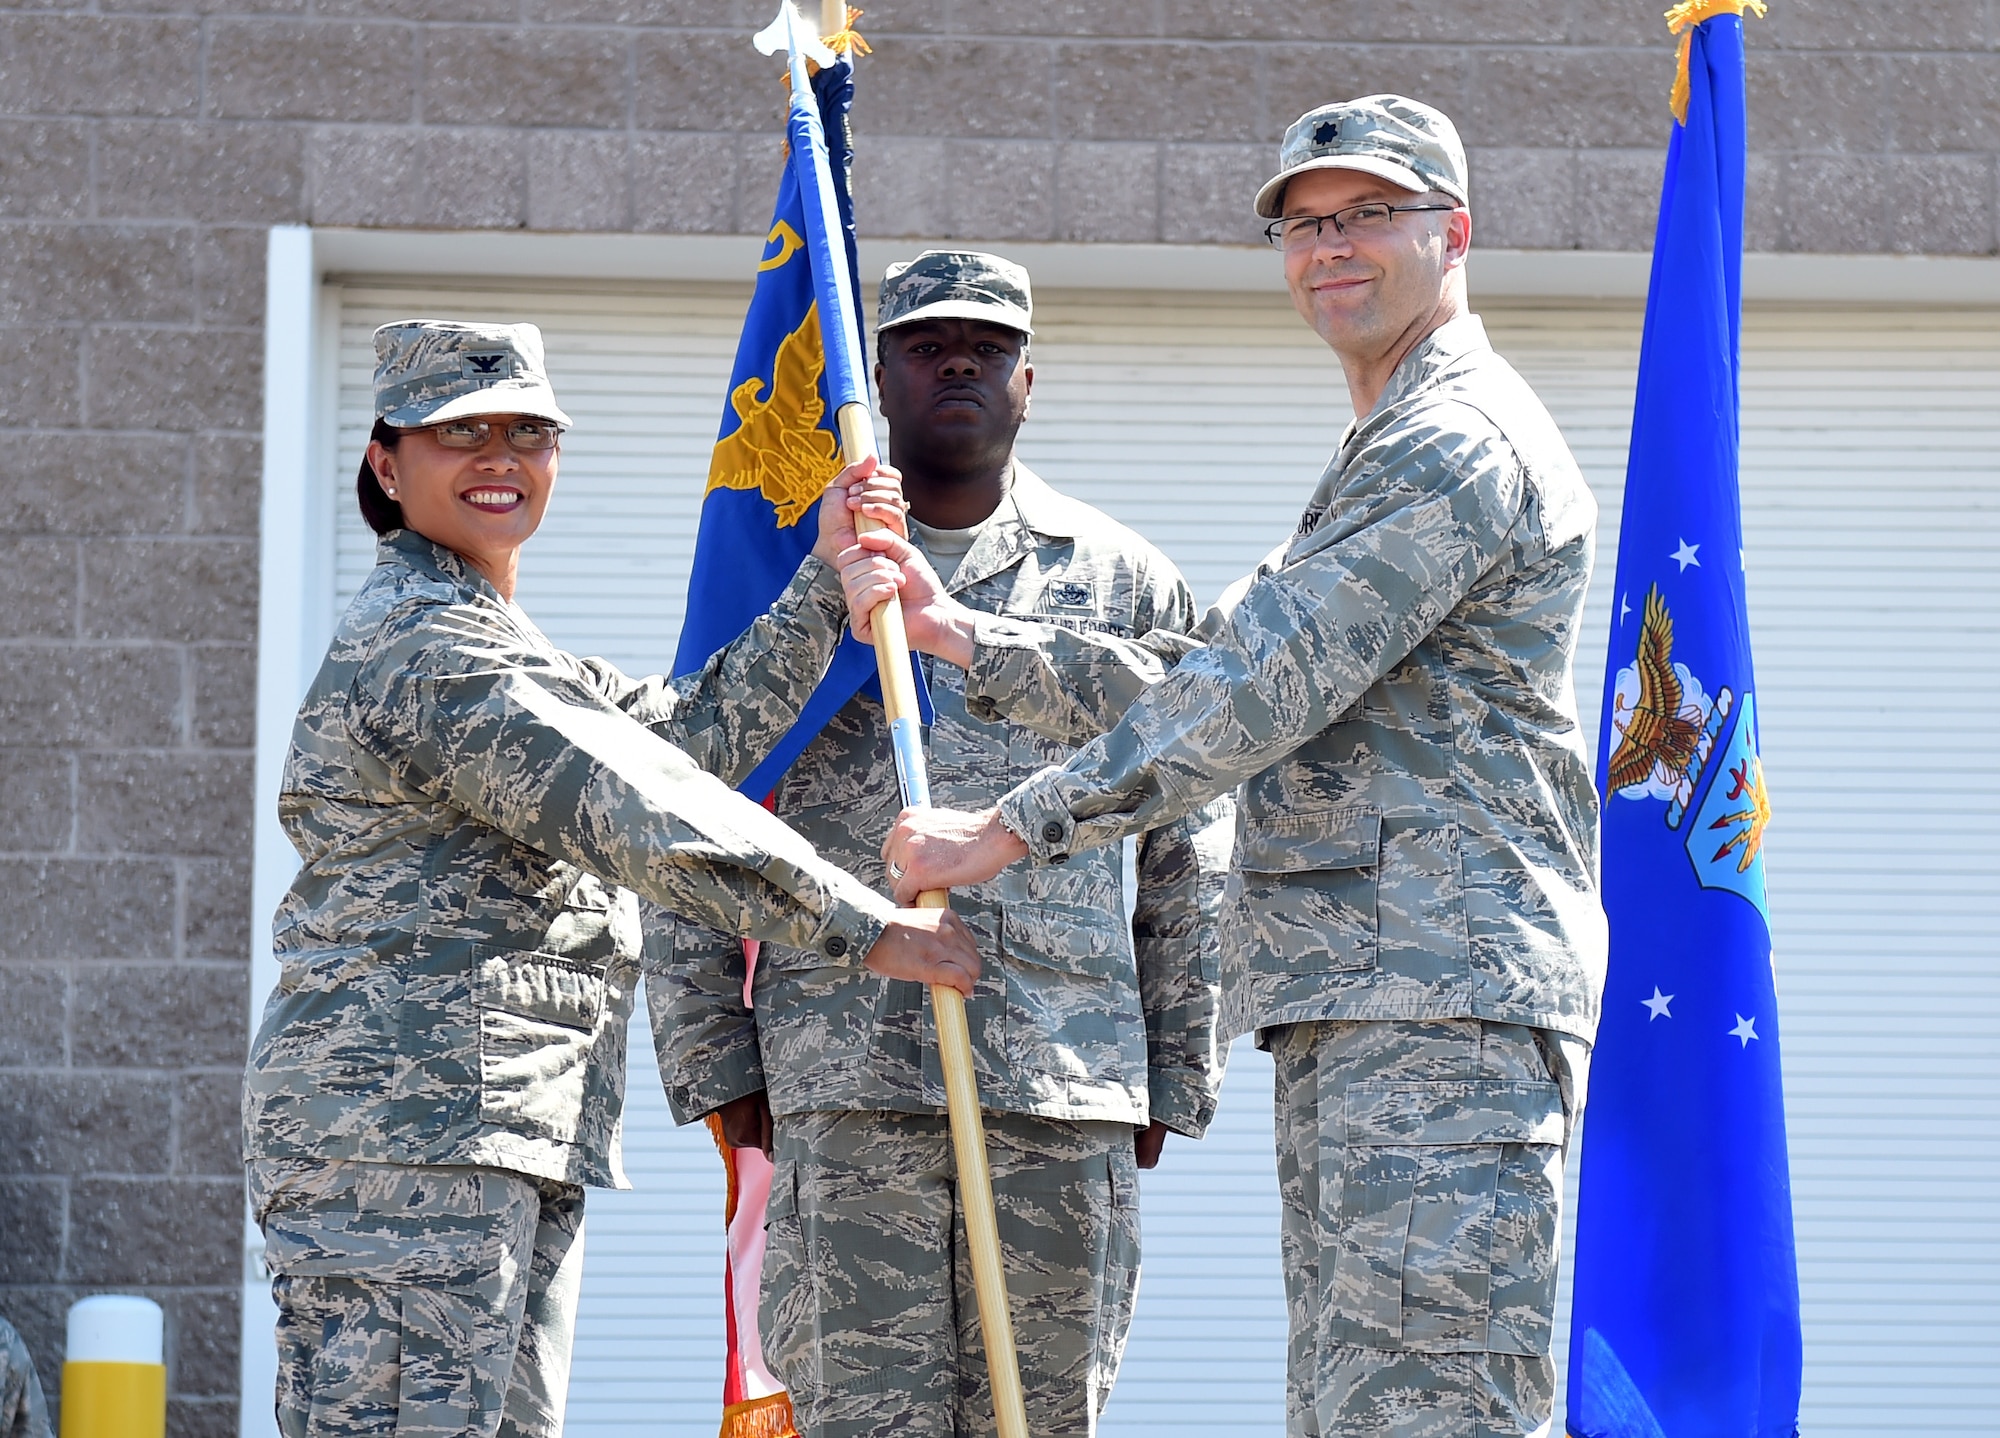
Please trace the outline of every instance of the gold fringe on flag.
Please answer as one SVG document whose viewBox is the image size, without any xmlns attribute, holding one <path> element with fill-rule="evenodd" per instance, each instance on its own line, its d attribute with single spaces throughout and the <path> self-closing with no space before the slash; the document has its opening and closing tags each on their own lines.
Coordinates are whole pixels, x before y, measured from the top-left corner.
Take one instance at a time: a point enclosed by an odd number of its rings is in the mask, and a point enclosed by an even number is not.
<svg viewBox="0 0 2000 1438">
<path fill-rule="evenodd" d="M 726 1406 L 718 1438 L 799 1438 L 788 1394 L 781 1392 Z"/>
<path fill-rule="evenodd" d="M 1675 79 L 1670 95 L 1670 108 L 1677 122 L 1685 126 L 1689 99 L 1689 69 L 1692 33 L 1694 28 L 1704 21 L 1721 14 L 1752 15 L 1761 19 L 1766 13 L 1765 0 L 1683 0 L 1664 13 L 1670 33 L 1679 37 Z"/>
<path fill-rule="evenodd" d="M 822 44 L 838 53 L 867 55 L 872 53 L 872 49 L 858 31 L 855 24 L 866 12 L 852 5 L 845 7 L 846 18 L 843 27 L 832 34 L 820 37 Z"/>
</svg>

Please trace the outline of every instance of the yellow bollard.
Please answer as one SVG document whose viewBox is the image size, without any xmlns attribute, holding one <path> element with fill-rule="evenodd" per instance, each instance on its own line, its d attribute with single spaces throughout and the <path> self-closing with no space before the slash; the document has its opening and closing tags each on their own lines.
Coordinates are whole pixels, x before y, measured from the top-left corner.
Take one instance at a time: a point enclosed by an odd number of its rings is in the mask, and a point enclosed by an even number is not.
<svg viewBox="0 0 2000 1438">
<path fill-rule="evenodd" d="M 163 1358 L 163 1313 L 151 1299 L 124 1295 L 98 1295 L 78 1301 L 69 1311 L 65 1362 L 63 1368 L 59 1438 L 165 1438 L 166 1374 Z"/>
</svg>

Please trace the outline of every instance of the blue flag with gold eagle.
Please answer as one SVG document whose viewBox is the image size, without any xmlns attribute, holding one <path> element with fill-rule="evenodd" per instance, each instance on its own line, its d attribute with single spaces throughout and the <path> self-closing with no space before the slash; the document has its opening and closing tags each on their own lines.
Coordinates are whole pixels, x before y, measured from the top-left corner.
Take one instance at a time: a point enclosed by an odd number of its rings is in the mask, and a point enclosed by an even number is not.
<svg viewBox="0 0 2000 1438">
<path fill-rule="evenodd" d="M 1642 342 L 1621 529 L 1598 769 L 1603 811 L 1603 892 L 1611 933 L 1609 969 L 1583 1130 L 1566 1425 L 1576 1438 L 1788 1438 L 1797 1432 L 1803 1359 L 1763 838 L 1770 817 L 1747 615 L 1739 483 L 1740 331 L 1745 152 L 1744 0 L 1697 0 L 1668 14 L 1683 43 Z"/>
<path fill-rule="evenodd" d="M 834 415 L 842 402 L 868 400 L 854 299 L 860 292 L 850 184 L 851 144 L 848 115 L 854 91 L 853 59 L 843 53 L 812 75 L 806 94 L 795 93 L 787 124 L 785 165 L 750 307 L 745 316 L 702 506 L 686 611 L 675 663 L 676 674 L 690 673 L 746 630 L 786 588 L 817 537 L 816 502 L 842 465 Z M 849 633 L 793 729 L 740 786 L 745 795 L 762 800 L 825 724 L 859 691 L 878 692 L 875 653 Z"/>
</svg>

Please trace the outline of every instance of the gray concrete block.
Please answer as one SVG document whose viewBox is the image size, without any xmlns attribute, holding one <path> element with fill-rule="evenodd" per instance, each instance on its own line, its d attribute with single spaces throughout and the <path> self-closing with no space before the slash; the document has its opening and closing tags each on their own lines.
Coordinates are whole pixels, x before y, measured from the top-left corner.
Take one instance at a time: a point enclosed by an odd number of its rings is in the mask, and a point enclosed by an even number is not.
<svg viewBox="0 0 2000 1438">
<path fill-rule="evenodd" d="M 204 747 L 250 749 L 254 744 L 257 655 L 253 645 L 200 645 L 189 650 L 193 684 L 192 736 L 195 743 Z"/>
<path fill-rule="evenodd" d="M 171 649 L 149 646 L 19 644 L 9 647 L 7 684 L 0 686 L 0 745 L 52 746 L 69 744 L 113 747 L 175 744 L 181 735 L 182 671 L 180 656 Z M 5 924 L 0 922 L 0 951 L 9 943 Z"/>
<path fill-rule="evenodd" d="M 1746 55 L 1746 83 L 1755 100 L 1746 115 L 1751 147 L 1759 150 L 1866 154 L 1887 148 L 1889 125 L 1884 64 L 1880 56 L 1865 54 L 1795 54 L 1752 49 Z"/>
<path fill-rule="evenodd" d="M 1031 138 L 1051 135 L 1055 121 L 1051 102 L 1052 48 L 1036 41 L 952 37 L 895 41 L 897 68 L 893 82 L 874 80 L 864 72 L 857 85 L 856 122 L 877 133 L 919 136 L 947 134 L 956 139 Z"/>
<path fill-rule="evenodd" d="M 1783 249 L 1812 252 L 1878 253 L 1892 250 L 1904 223 L 1889 216 L 1886 194 L 1895 177 L 1896 163 L 1882 156 L 1794 155 L 1785 164 Z"/>
<path fill-rule="evenodd" d="M 0 1242 L 0 1284 L 51 1284 L 62 1278 L 64 1214 L 68 1187 L 62 1180 L 0 1177 L 0 1234 L 5 1234 L 5 1242 Z M 46 1353 L 46 1338 L 34 1346 Z M 14 1307 L 10 1300 L 10 1318 Z"/>
<path fill-rule="evenodd" d="M 97 204 L 100 215 L 117 219 L 186 219 L 271 224 L 296 222 L 303 216 L 303 132 L 296 128 L 243 122 L 115 121 L 100 125 L 97 152 Z"/>
<path fill-rule="evenodd" d="M 1056 129 L 1064 138 L 1225 142 L 1267 139 L 1258 96 L 1258 53 L 1253 47 L 1162 43 L 1146 45 L 1065 44 L 1056 51 L 1053 85 Z"/>
<path fill-rule="evenodd" d="M 69 539 L 0 537 L 0 638 L 69 638 L 77 635 L 78 589 L 78 555 L 75 541 Z M 9 829 L 4 806 L 0 804 L 0 834 Z M 0 841 L 0 849 L 25 847 Z"/>
<path fill-rule="evenodd" d="M 267 230 L 261 226 L 207 226 L 197 233 L 194 255 L 197 323 L 207 326 L 255 328 L 262 325 L 265 297 Z"/>
<path fill-rule="evenodd" d="M 623 127 L 628 116 L 628 38 L 600 31 L 539 28 L 457 28 L 427 32 L 424 47 L 424 69 L 418 85 L 421 114 L 425 124 Z"/>
<path fill-rule="evenodd" d="M 1059 147 L 1057 158 L 1056 238 L 1073 241 L 1156 242 L 1160 234 L 1160 146 L 1142 143 L 1073 142 Z"/>
<path fill-rule="evenodd" d="M 240 1107 L 244 1080 L 239 1066 L 223 1072 L 186 1074 L 176 1077 L 173 1111 L 173 1171 L 182 1174 L 231 1177 L 241 1171 Z"/>
<path fill-rule="evenodd" d="M 1489 149 L 1469 153 L 1474 245 L 1504 248 L 1555 249 L 1571 248 L 1575 242 L 1575 160 L 1572 152 L 1565 150 Z"/>
<path fill-rule="evenodd" d="M 0 214 L 10 218 L 77 219 L 89 213 L 90 191 L 89 134 L 87 121 L 0 121 Z"/>
<path fill-rule="evenodd" d="M 60 1067 L 66 1059 L 68 968 L 60 964 L 10 963 L 0 968 L 0 990 L 4 990 L 6 1002 L 0 1004 L 0 1068 Z"/>
<path fill-rule="evenodd" d="M 505 129 L 420 130 L 379 127 L 329 127 L 315 130 L 308 152 L 309 191 L 313 223 L 387 227 L 514 228 L 526 223 L 525 137 Z"/>
<path fill-rule="evenodd" d="M 1891 111 L 1890 129 L 1895 150 L 1918 152 L 1946 151 L 1992 153 L 2000 150 L 2000 54 L 1962 55 L 1906 55 L 1885 57 L 1884 91 Z"/>
<path fill-rule="evenodd" d="M 72 1055 L 76 1065 L 105 1068 L 220 1068 L 240 1064 L 247 1049 L 248 961 L 233 963 L 96 963 L 78 965 L 72 999 Z"/>
<path fill-rule="evenodd" d="M 1830 52 L 1976 49 L 1992 43 L 1993 11 L 1979 0 L 1910 0 L 1891 8 L 1851 1 L 1842 3 L 1771 7 L 1765 18 L 1747 21 L 1748 44 L 1752 50 L 1786 48 Z"/>
<path fill-rule="evenodd" d="M 171 1157 L 172 1111 L 171 1093 L 155 1079 L 109 1073 L 14 1073 L 0 1084 L 0 1149 L 13 1173 L 50 1175 L 163 1173 Z"/>
<path fill-rule="evenodd" d="M 10 961 L 108 957 L 171 957 L 176 881 L 171 863 L 149 860 L 60 859 L 0 859 L 0 958 Z M 70 998 L 73 1020 L 80 1014 L 83 990 L 96 990 L 97 978 L 77 979 Z"/>
<path fill-rule="evenodd" d="M 209 107 L 212 114 L 234 118 L 408 123 L 416 118 L 420 55 L 415 28 L 393 24 L 287 19 L 219 20 L 210 29 L 208 73 Z"/>
<path fill-rule="evenodd" d="M 100 540 L 85 544 L 83 632 L 99 639 L 161 639 L 179 641 L 253 642 L 256 634 L 258 566 L 256 546 L 248 540 L 192 539 L 184 540 Z"/>
<path fill-rule="evenodd" d="M 1054 237 L 1055 144 L 1045 142 L 998 140 L 957 140 L 946 144 L 947 202 L 947 235 L 971 241 L 1044 240 Z"/>
<path fill-rule="evenodd" d="M 783 58 L 759 56 L 740 34 L 685 32 L 640 32 L 630 42 L 635 64 L 634 123 L 644 131 L 745 132 L 780 137 L 789 103 Z"/>
<path fill-rule="evenodd" d="M 1578 154 L 1575 193 L 1575 243 L 1586 250 L 1651 251 L 1656 227 L 1665 156 L 1662 149 L 1624 151 L 1590 150 Z"/>
<path fill-rule="evenodd" d="M 19 853 L 54 852 L 70 848 L 73 825 L 74 756 L 68 750 L 9 746 L 0 750 L 0 850 Z M 0 563 L 4 563 L 4 551 L 0 551 Z"/>
<path fill-rule="evenodd" d="M 938 139 L 887 136 L 866 132 L 857 136 L 854 175 L 856 218 L 859 233 L 872 236 L 937 236 L 946 230 L 947 175 L 946 142 Z"/>
<path fill-rule="evenodd" d="M 1988 256 L 2000 249 L 2000 222 L 1996 221 L 1994 161 L 1986 156 L 1897 156 L 1883 162 L 1886 173 L 1883 194 L 1887 248 L 1896 253 Z"/>
<path fill-rule="evenodd" d="M 317 16 L 331 18 L 377 18 L 411 22 L 479 22 L 512 23 L 520 18 L 520 0 L 314 0 L 313 11 Z"/>
<path fill-rule="evenodd" d="M 1569 7 L 1544 4 L 1536 0 L 1484 0 L 1478 5 L 1440 5 L 1422 0 L 1368 0 L 1364 4 L 1342 8 L 1341 17 L 1349 23 L 1323 37 L 1442 44 L 1481 44 L 1556 45 L 1565 39 Z"/>
<path fill-rule="evenodd" d="M 1469 50 L 1445 47 L 1396 45 L 1304 44 L 1267 49 L 1264 56 L 1266 99 L 1259 139 L 1267 141 L 1266 174 L 1275 166 L 1277 145 L 1286 129 L 1302 114 L 1325 104 L 1373 93 L 1399 93 L 1430 103 L 1453 117 L 1468 148 L 1483 146 L 1516 146 L 1527 143 L 1517 138 L 1475 134 L 1463 127 L 1471 84 Z"/>
<path fill-rule="evenodd" d="M 199 27 L 192 17 L 35 16 L 0 17 L 0 94 L 14 113 L 42 114 L 194 116 L 199 108 Z"/>
<path fill-rule="evenodd" d="M 667 133 L 634 136 L 630 143 L 629 158 L 633 228 L 642 231 L 673 233 L 727 233 L 763 227 L 776 194 L 777 169 L 772 167 L 770 191 L 761 200 L 762 214 L 737 222 L 739 177 L 744 147 L 757 143 L 752 136 Z M 753 195 L 749 209 L 757 209 Z"/>
<path fill-rule="evenodd" d="M 1661 52 L 1522 48 L 1474 52 L 1472 88 L 1462 108 L 1444 104 L 1468 145 L 1536 148 L 1663 147 L 1671 119 L 1664 102 L 1672 79 L 1671 52 L 1662 47 Z"/>
<path fill-rule="evenodd" d="M 193 510 L 190 527 L 195 533 L 253 536 L 258 532 L 261 489 L 261 439 L 245 434 L 201 434 L 192 441 L 193 481 Z M 351 493 L 351 475 L 348 489 L 343 491 L 343 500 Z"/>
<path fill-rule="evenodd" d="M 0 486 L 0 533 L 124 534 L 173 532 L 184 522 L 184 506 L 174 498 L 161 496 L 161 475 L 168 475 L 175 490 L 190 461 L 186 440 L 64 433 L 26 435 L 13 442 L 7 465 L 7 483 Z"/>
<path fill-rule="evenodd" d="M 179 431 L 198 429 L 256 431 L 262 426 L 262 343 L 255 331 L 214 329 L 194 330 L 119 329 L 93 331 L 86 362 L 88 423 L 109 427 Z"/>
<path fill-rule="evenodd" d="M 171 1294 L 163 1304 L 167 1311 L 167 1351 L 170 1391 L 178 1397 L 234 1400 L 241 1387 L 241 1288 L 230 1290 L 185 1290 Z"/>
<path fill-rule="evenodd" d="M 184 930 L 180 947 L 185 958 L 239 960 L 249 953 L 251 938 L 251 868 L 247 846 L 241 853 L 222 859 L 194 859 L 182 861 L 184 880 L 182 898 Z M 263 915 L 258 922 L 268 931 L 269 915 Z"/>
<path fill-rule="evenodd" d="M 163 1179 L 87 1179 L 72 1182 L 67 1269 L 75 1282 L 91 1285 L 220 1285 L 241 1279 L 242 1188 L 240 1181 Z"/>
<path fill-rule="evenodd" d="M 632 226 L 632 191 L 626 135 L 567 131 L 540 131 L 528 136 L 528 224 L 531 229 L 553 231 L 623 230 Z"/>
<path fill-rule="evenodd" d="M 193 242 L 186 230 L 160 227 L 72 226 L 0 222 L 0 323 L 116 321 L 122 323 L 178 323 L 190 318 L 193 306 Z"/>
<path fill-rule="evenodd" d="M 1260 230 L 1265 222 L 1254 215 L 1253 202 L 1256 191 L 1275 169 L 1275 146 L 1240 144 L 1236 145 L 1173 145 L 1166 147 L 1162 164 L 1161 236 L 1167 243 L 1210 243 L 1265 244 Z"/>
<path fill-rule="evenodd" d="M 251 759 L 247 753 L 166 752 L 79 755 L 77 776 L 78 848 L 84 853 L 228 856 L 248 851 L 251 841 Z"/>
<path fill-rule="evenodd" d="M 10 361 L 0 368 L 0 425 L 21 428 L 57 428 L 79 424 L 81 416 L 79 397 L 82 374 L 82 332 L 74 328 L 38 328 L 0 330 L 0 344 L 5 344 Z M 6 178 L 0 175 L 0 190 Z"/>
<path fill-rule="evenodd" d="M 770 22 L 775 7 L 756 0 L 525 0 L 521 18 L 534 24 L 605 25 L 717 29 L 749 36 Z M 876 9 L 870 6 L 866 26 L 871 32 L 879 29 Z"/>
<path fill-rule="evenodd" d="M 959 7 L 954 30 L 986 35 L 1041 37 L 1096 36 L 1113 37 L 1136 37 L 1157 34 L 1159 27 L 1151 6 L 1111 6 L 1089 0 L 981 0 L 975 7 Z M 870 7 L 863 29 L 872 29 L 876 13 Z"/>
<path fill-rule="evenodd" d="M 169 1395 L 167 1407 L 168 1431 L 175 1438 L 239 1438 L 239 1399 L 235 1395 L 193 1398 L 174 1393 Z"/>
</svg>

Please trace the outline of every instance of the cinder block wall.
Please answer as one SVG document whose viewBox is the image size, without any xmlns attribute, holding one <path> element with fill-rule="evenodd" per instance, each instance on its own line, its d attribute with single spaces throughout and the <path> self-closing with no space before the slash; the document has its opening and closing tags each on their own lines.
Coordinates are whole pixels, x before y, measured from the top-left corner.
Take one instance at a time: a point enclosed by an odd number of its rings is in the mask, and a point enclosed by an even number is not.
<svg viewBox="0 0 2000 1438">
<path fill-rule="evenodd" d="M 234 1103 L 246 1028 L 249 850 L 263 231 L 271 223 L 716 232 L 761 229 L 772 192 L 782 80 L 744 41 L 770 15 L 770 0 L 107 0 L 41 8 L 30 0 L 0 16 L 0 1309 L 24 1329 L 53 1388 L 67 1302 L 98 1288 L 140 1289 L 168 1306 L 175 1435 L 235 1432 L 240 1202 Z M 857 108 L 859 214 L 870 234 L 1187 243 L 1252 239 L 1246 203 L 1286 122 L 1313 102 L 1385 88 L 1430 98 L 1455 114 L 1473 150 L 1478 239 L 1518 247 L 1639 249 L 1649 243 L 1672 59 L 1655 0 L 1320 1 L 879 0 L 861 26 L 879 45 Z M 1774 0 L 1771 19 L 1752 23 L 1751 245 L 1765 250 L 1994 252 L 2000 111 L 2000 6 L 1984 0 Z"/>
</svg>

